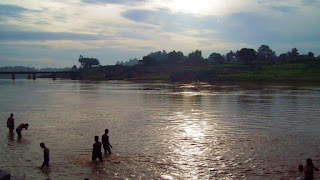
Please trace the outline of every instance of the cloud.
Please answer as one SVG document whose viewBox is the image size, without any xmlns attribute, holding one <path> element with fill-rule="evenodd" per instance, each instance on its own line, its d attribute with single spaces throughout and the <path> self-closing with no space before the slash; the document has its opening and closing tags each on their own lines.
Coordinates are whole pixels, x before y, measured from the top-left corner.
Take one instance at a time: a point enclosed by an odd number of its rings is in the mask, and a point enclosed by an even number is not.
<svg viewBox="0 0 320 180">
<path fill-rule="evenodd" d="M 179 50 L 187 54 L 196 49 L 200 49 L 208 56 L 212 51 L 221 53 L 246 47 L 256 48 L 262 44 L 266 44 L 287 51 L 296 46 L 300 52 L 314 50 L 315 54 L 319 54 L 320 36 L 319 6 L 320 1 L 316 0 L 243 0 L 239 1 L 227 0 L 199 0 L 200 4 L 210 2 L 205 11 L 192 11 L 194 2 L 187 4 L 182 0 L 176 5 L 173 0 L 91 0 L 73 0 L 57 1 L 47 0 L 40 3 L 35 0 L 26 1 L 12 0 L 2 0 L 0 7 L 0 66 L 5 61 L 9 61 L 18 58 L 27 60 L 47 58 L 65 60 L 65 64 L 77 63 L 77 59 L 80 54 L 91 57 L 98 58 L 102 64 L 113 64 L 118 60 L 127 60 L 135 57 L 140 58 L 148 53 L 160 50 L 172 51 Z M 51 64 L 58 64 L 64 61 L 52 61 Z"/>
<path fill-rule="evenodd" d="M 292 16 L 292 12 L 297 12 L 293 7 L 285 6 L 273 6 L 274 10 L 288 13 L 288 15 L 282 18 L 277 16 L 271 16 L 268 14 L 262 14 L 258 12 L 244 12 L 234 13 L 219 17 L 215 16 L 198 16 L 190 14 L 179 13 L 175 13 L 166 9 L 148 10 L 142 10 L 136 9 L 127 11 L 122 13 L 122 16 L 135 22 L 158 26 L 161 32 L 166 32 L 198 38 L 199 42 L 205 42 L 208 40 L 220 40 L 221 42 L 228 43 L 232 42 L 236 43 L 259 44 L 283 42 L 290 43 L 308 41 L 314 42 L 315 41 L 320 41 L 320 35 L 317 31 L 306 33 L 300 33 L 298 32 L 290 34 L 287 32 L 293 30 L 288 27 L 282 27 L 286 24 L 291 23 L 291 19 L 296 21 L 295 16 Z M 293 22 L 292 26 L 296 26 L 294 21 Z"/>
<path fill-rule="evenodd" d="M 1 5 L 0 3 L 0 9 L 1 19 L 4 18 L 21 18 L 23 13 L 26 12 L 30 11 L 30 10 L 19 6 L 13 5 Z"/>
<path fill-rule="evenodd" d="M 82 2 L 93 4 L 125 4 L 129 5 L 142 3 L 148 1 L 146 0 L 82 0 Z"/>
<path fill-rule="evenodd" d="M 0 31 L 0 40 L 7 41 L 14 41 L 19 40 L 19 41 L 23 40 L 28 41 L 35 41 L 54 40 L 98 40 L 107 37 L 102 37 L 97 35 L 85 34 L 74 33 L 60 32 L 41 32 L 23 31 Z"/>
<path fill-rule="evenodd" d="M 301 0 L 302 4 L 311 6 L 315 6 L 320 7 L 320 1 L 316 0 Z"/>
<path fill-rule="evenodd" d="M 270 8 L 274 10 L 283 12 L 288 13 L 294 13 L 299 9 L 297 7 L 283 6 L 270 6 Z"/>
<path fill-rule="evenodd" d="M 23 61 L 30 62 L 36 62 L 40 63 L 38 62 L 43 63 L 50 63 L 54 62 L 54 60 L 49 58 L 19 58 L 13 57 L 15 58 L 11 58 L 10 60 L 15 61 L 21 61 L 25 62 Z"/>
<path fill-rule="evenodd" d="M 274 39 L 275 34 L 269 31 L 267 27 L 270 26 L 271 22 L 268 18 L 258 14 L 254 13 L 236 13 L 228 15 L 222 17 L 210 16 L 200 17 L 190 14 L 176 13 L 172 13 L 171 11 L 163 9 L 159 9 L 155 11 L 141 10 L 130 10 L 123 13 L 123 17 L 127 18 L 133 21 L 141 23 L 145 23 L 153 25 L 158 25 L 161 29 L 161 31 L 164 31 L 182 34 L 190 35 L 190 31 L 195 32 L 192 34 L 198 37 L 210 38 L 214 37 L 226 41 L 240 41 L 244 42 L 251 41 L 259 41 L 264 38 L 269 38 Z"/>
<path fill-rule="evenodd" d="M 190 14 L 179 13 L 175 13 L 167 9 L 145 10 L 136 9 L 132 10 L 129 10 L 122 13 L 122 16 L 126 18 L 135 22 L 144 23 L 151 25 L 155 25 L 160 27 L 161 29 L 165 31 L 178 33 L 189 29 L 196 29 L 200 28 L 204 26 L 204 24 L 201 24 L 209 18 L 205 17 L 198 17 L 194 15 Z"/>
</svg>

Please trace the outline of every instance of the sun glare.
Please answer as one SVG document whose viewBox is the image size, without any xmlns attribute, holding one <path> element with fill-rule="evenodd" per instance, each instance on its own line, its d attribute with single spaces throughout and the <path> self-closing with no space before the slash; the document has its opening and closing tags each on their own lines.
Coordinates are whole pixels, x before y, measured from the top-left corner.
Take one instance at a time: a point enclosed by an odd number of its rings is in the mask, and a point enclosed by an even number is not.
<svg viewBox="0 0 320 180">
<path fill-rule="evenodd" d="M 199 15 L 216 14 L 220 14 L 223 10 L 223 5 L 224 5 L 222 0 L 173 0 L 170 5 L 170 7 L 173 11 L 177 11 L 181 12 L 194 14 Z"/>
</svg>

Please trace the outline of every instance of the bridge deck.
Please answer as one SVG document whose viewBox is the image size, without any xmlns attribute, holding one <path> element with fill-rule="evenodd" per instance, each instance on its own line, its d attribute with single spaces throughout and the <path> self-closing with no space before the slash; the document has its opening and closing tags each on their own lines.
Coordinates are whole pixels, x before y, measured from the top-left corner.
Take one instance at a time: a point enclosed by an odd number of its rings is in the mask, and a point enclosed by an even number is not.
<svg viewBox="0 0 320 180">
<path fill-rule="evenodd" d="M 35 72 L 19 71 L 16 72 L 12 71 L 8 71 L 4 72 L 0 72 L 0 74 L 35 74 L 33 73 L 38 74 L 54 74 L 52 73 L 61 74 L 66 73 L 70 73 L 73 71 L 59 71 L 43 72 Z"/>
</svg>

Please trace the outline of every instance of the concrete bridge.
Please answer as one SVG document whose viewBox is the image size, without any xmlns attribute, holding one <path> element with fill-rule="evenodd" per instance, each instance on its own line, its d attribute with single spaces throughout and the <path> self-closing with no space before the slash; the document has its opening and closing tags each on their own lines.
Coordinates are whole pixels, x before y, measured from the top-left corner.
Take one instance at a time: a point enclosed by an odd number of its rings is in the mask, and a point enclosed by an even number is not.
<svg viewBox="0 0 320 180">
<path fill-rule="evenodd" d="M 55 80 L 56 80 L 57 73 L 58 74 L 72 74 L 75 72 L 71 71 L 63 71 L 47 72 L 34 72 L 20 71 L 16 72 L 10 71 L 12 72 L 7 71 L 9 72 L 0 72 L 0 74 L 11 74 L 12 76 L 12 80 L 16 79 L 15 78 L 15 75 L 18 74 L 23 74 L 32 75 L 32 79 L 35 80 L 36 80 L 36 75 L 39 74 L 50 74 L 52 75 L 52 79 Z"/>
</svg>

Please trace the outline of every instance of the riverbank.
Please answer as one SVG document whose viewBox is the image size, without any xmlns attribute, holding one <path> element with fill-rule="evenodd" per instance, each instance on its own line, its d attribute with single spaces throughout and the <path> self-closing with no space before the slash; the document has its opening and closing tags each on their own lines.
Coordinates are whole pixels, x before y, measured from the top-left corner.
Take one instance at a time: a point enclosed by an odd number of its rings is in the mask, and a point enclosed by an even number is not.
<svg viewBox="0 0 320 180">
<path fill-rule="evenodd" d="M 123 66 L 119 65 L 113 66 L 103 66 L 85 70 L 80 70 L 76 79 L 93 80 L 128 80 L 132 81 L 145 80 L 159 80 L 175 82 L 193 82 L 197 81 L 210 82 L 216 82 L 220 81 L 225 82 L 295 82 L 320 83 L 320 63 L 316 61 L 311 61 L 309 62 L 303 62 L 280 64 L 249 64 L 231 63 L 219 65 L 204 65 L 200 66 L 182 65 L 167 65 L 147 66 L 143 65 L 129 66 Z"/>
</svg>

